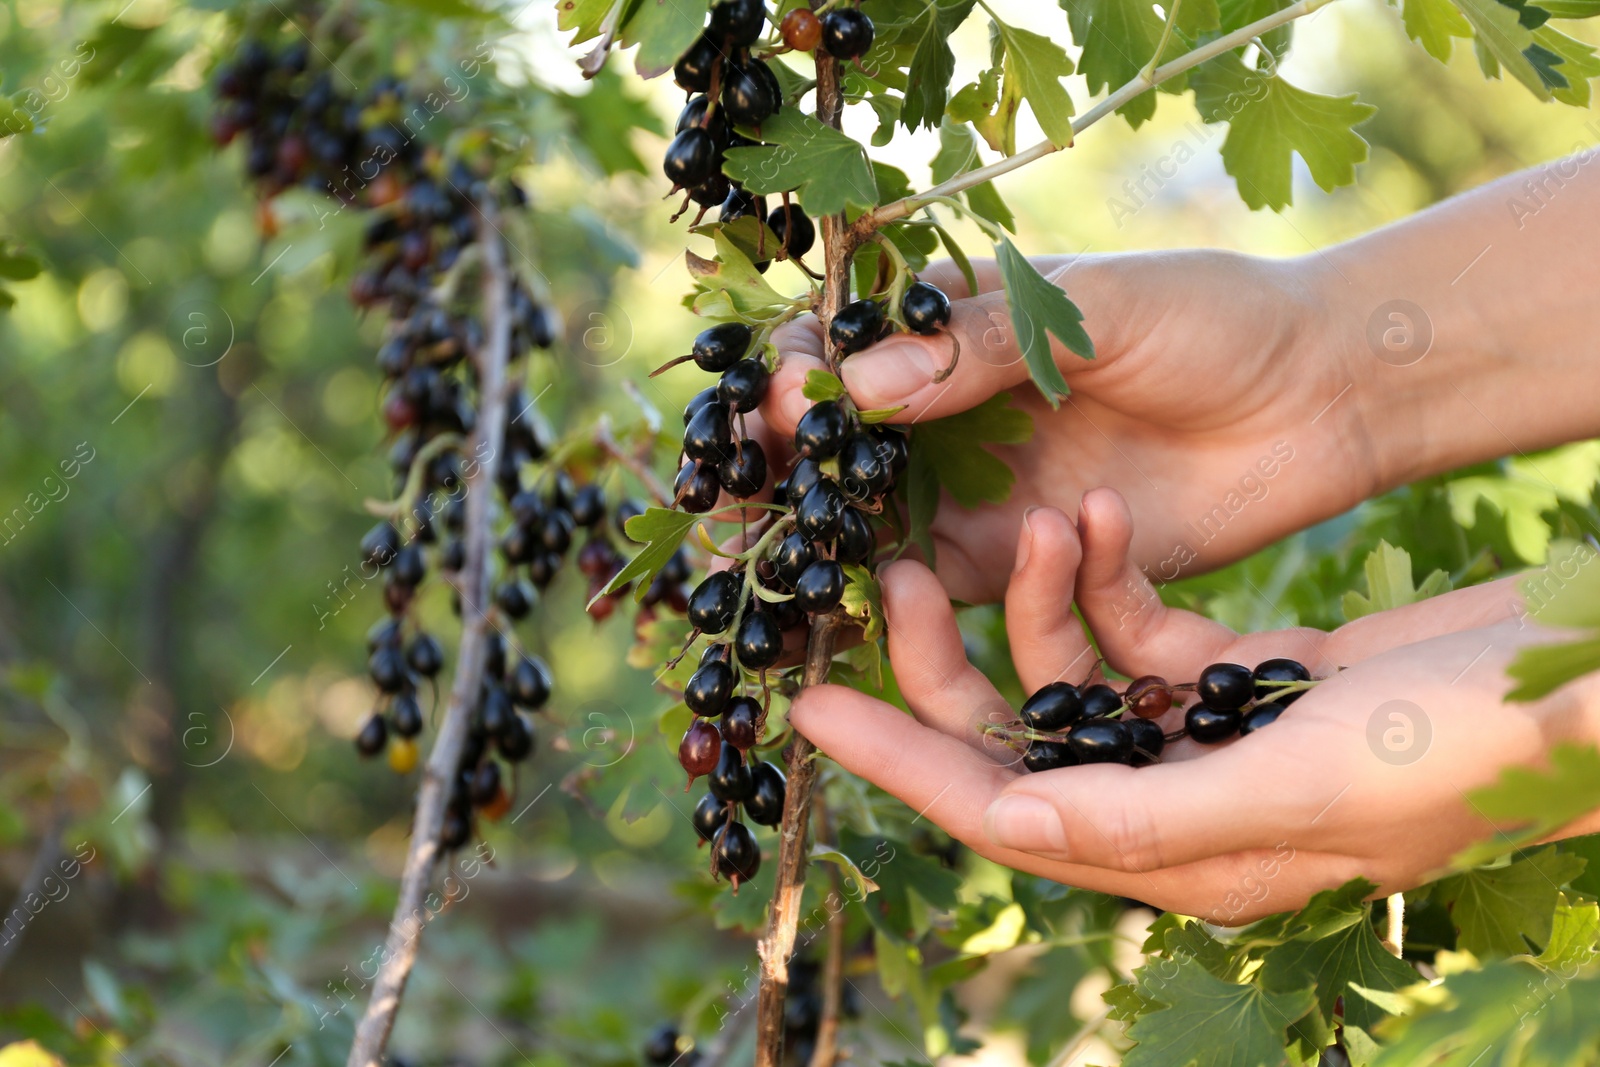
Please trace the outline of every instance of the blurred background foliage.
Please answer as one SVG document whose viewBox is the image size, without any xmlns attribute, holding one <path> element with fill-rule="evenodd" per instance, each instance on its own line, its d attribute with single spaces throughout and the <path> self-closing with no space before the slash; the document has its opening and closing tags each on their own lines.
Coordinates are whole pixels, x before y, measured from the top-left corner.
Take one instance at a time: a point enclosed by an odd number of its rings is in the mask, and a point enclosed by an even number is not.
<svg viewBox="0 0 1600 1067">
<path fill-rule="evenodd" d="M 388 496 L 373 321 L 361 321 L 344 297 L 360 226 L 310 195 L 284 197 L 270 238 L 241 177 L 240 148 L 213 149 L 207 76 L 249 13 L 216 0 L 9 0 L 0 6 L 0 86 L 35 128 L 0 141 L 0 273 L 15 304 L 0 321 L 0 902 L 40 863 L 94 854 L 0 949 L 0 1038 L 32 1037 L 72 1063 L 342 1063 L 366 961 L 381 938 L 409 822 L 411 781 L 355 759 L 348 740 L 370 704 L 361 635 L 378 613 L 379 591 L 349 584 L 367 499 Z M 535 625 L 560 693 L 555 729 L 519 784 L 518 816 L 487 830 L 492 855 L 430 932 L 393 1047 L 421 1062 L 633 1064 L 644 1029 L 665 1018 L 691 1020 L 707 1036 L 754 958 L 747 938 L 725 928 L 758 918 L 766 876 L 708 918 L 710 889 L 648 675 L 622 666 L 633 633 L 622 615 L 593 625 L 570 575 L 555 585 Z M 1378 104 L 1358 185 L 1327 196 L 1303 179 L 1282 216 L 1244 208 L 1187 100 L 1164 97 L 1150 130 L 1106 122 L 1072 151 L 1005 180 L 1026 252 L 1208 246 L 1302 256 L 1500 175 L 1600 143 L 1596 112 L 1538 104 L 1518 85 L 1483 80 L 1466 49 L 1442 66 L 1405 41 L 1395 10 L 1375 0 L 1345 0 L 1300 27 L 1289 63 L 1297 82 Z M 641 408 L 616 386 L 683 350 L 696 325 L 680 308 L 682 240 L 643 161 L 658 158 L 676 90 L 577 78 L 545 3 L 511 7 L 497 21 L 454 20 L 455 0 L 347 6 L 368 27 L 357 77 L 383 69 L 426 82 L 488 46 L 494 59 L 473 82 L 495 134 L 525 150 L 539 261 L 567 318 L 567 343 L 533 364 L 529 387 L 558 429 L 585 434 L 600 415 L 635 423 Z M 880 1060 L 963 1053 L 995 1063 L 1048 1059 L 1099 1006 L 1098 992 L 1133 965 L 1146 914 L 989 867 L 905 826 L 905 812 L 871 791 L 839 783 L 852 831 L 899 825 L 916 851 L 886 888 L 922 924 L 943 915 L 925 947 L 899 945 L 851 913 L 852 981 L 873 1005 L 851 1031 Z M 1241 628 L 1334 624 L 1380 538 L 1409 550 L 1417 579 L 1439 568 L 1460 584 L 1541 560 L 1551 533 L 1592 534 L 1600 444 L 1588 443 L 1409 486 L 1222 572 L 1165 591 Z M 973 651 L 998 678 L 1009 674 L 997 613 L 978 609 L 967 616 Z M 879 153 L 921 182 L 937 139 L 924 131 Z M 670 377 L 641 385 L 642 398 L 672 418 L 694 384 Z M 1014 0 L 998 12 L 1065 39 L 1062 12 Z M 982 64 L 986 42 L 962 31 L 958 80 Z M 1133 197 L 1123 184 L 1180 155 L 1185 161 Z M 450 633 L 443 590 L 427 610 Z"/>
</svg>

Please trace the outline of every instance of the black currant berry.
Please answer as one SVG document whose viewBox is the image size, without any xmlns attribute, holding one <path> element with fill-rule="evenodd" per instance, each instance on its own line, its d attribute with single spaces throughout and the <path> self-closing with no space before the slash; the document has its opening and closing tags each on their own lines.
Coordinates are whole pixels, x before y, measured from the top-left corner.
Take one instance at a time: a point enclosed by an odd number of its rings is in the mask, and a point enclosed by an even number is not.
<svg viewBox="0 0 1600 1067">
<path fill-rule="evenodd" d="M 559 555 L 545 551 L 538 551 L 529 562 L 528 567 L 529 579 L 536 588 L 541 589 L 546 588 L 558 572 L 562 561 Z"/>
<path fill-rule="evenodd" d="M 490 759 L 479 765 L 473 773 L 467 791 L 468 796 L 473 804 L 483 806 L 495 800 L 499 793 L 501 782 L 499 764 Z"/>
<path fill-rule="evenodd" d="M 394 581 L 402 585 L 414 588 L 422 582 L 426 575 L 427 567 L 425 553 L 419 544 L 410 544 L 401 549 L 395 556 L 391 574 Z"/>
<path fill-rule="evenodd" d="M 737 572 L 729 570 L 710 574 L 697 586 L 690 598 L 687 615 L 690 624 L 703 633 L 712 636 L 722 633 L 731 625 L 738 610 L 743 590 L 742 582 Z"/>
<path fill-rule="evenodd" d="M 663 171 L 675 188 L 687 188 L 701 184 L 717 172 L 716 148 L 709 133 L 698 127 L 691 127 L 676 136 L 669 146 L 663 161 Z"/>
<path fill-rule="evenodd" d="M 414 692 L 403 691 L 395 695 L 391 708 L 391 716 L 395 733 L 402 737 L 413 737 L 420 733 L 424 724 L 423 715 L 420 705 Z"/>
<path fill-rule="evenodd" d="M 564 554 L 570 546 L 575 527 L 575 523 L 570 513 L 562 508 L 555 508 L 546 513 L 539 527 L 540 542 L 545 550 L 558 554 Z"/>
<path fill-rule="evenodd" d="M 846 507 L 842 516 L 841 528 L 834 545 L 835 555 L 841 562 L 864 564 L 872 557 L 875 547 L 875 538 L 866 515 L 856 508 Z"/>
<path fill-rule="evenodd" d="M 1085 710 L 1083 697 L 1077 687 L 1060 681 L 1048 684 L 1030 696 L 1019 711 L 1019 717 L 1027 727 L 1040 732 L 1054 732 L 1070 727 L 1084 718 Z"/>
<path fill-rule="evenodd" d="M 684 511 L 695 513 L 707 512 L 715 506 L 721 490 L 718 464 L 690 460 L 681 467 L 673 487 L 675 498 Z"/>
<path fill-rule="evenodd" d="M 1255 696 L 1255 678 L 1250 669 L 1241 665 L 1232 663 L 1216 663 L 1202 669 L 1196 688 L 1202 702 L 1209 708 L 1223 711 L 1240 709 Z"/>
<path fill-rule="evenodd" d="M 772 666 L 781 657 L 783 649 L 782 633 L 772 614 L 762 611 L 748 611 L 741 621 L 734 646 L 740 665 L 751 670 L 759 670 Z"/>
<path fill-rule="evenodd" d="M 440 566 L 444 571 L 459 572 L 465 566 L 465 544 L 460 538 L 452 538 L 445 543 L 440 553 Z"/>
<path fill-rule="evenodd" d="M 366 637 L 366 646 L 369 653 L 380 647 L 396 647 L 400 645 L 403 635 L 400 620 L 390 617 L 385 617 L 369 628 Z"/>
<path fill-rule="evenodd" d="M 681 740 L 678 753 L 680 764 L 689 776 L 691 783 L 696 778 L 710 773 L 719 767 L 723 748 L 720 732 L 709 720 L 696 718 L 692 723 Z"/>
<path fill-rule="evenodd" d="M 1287 690 L 1282 687 L 1262 683 L 1310 681 L 1311 677 L 1309 670 L 1300 662 L 1285 658 L 1274 658 L 1263 662 L 1257 666 L 1253 674 L 1255 682 L 1254 696 L 1257 701 L 1270 701 L 1285 707 L 1303 695 L 1308 690 Z"/>
<path fill-rule="evenodd" d="M 757 441 L 746 438 L 739 443 L 738 447 L 724 456 L 717 469 L 717 477 L 722 488 L 735 498 L 746 499 L 760 492 L 766 481 L 768 471 L 764 452 Z"/>
<path fill-rule="evenodd" d="M 779 100 L 772 90 L 772 81 L 758 69 L 766 65 L 759 59 L 751 59 L 745 64 L 728 64 L 725 68 L 720 100 L 730 122 L 737 126 L 758 126 L 778 110 Z"/>
<path fill-rule="evenodd" d="M 797 505 L 822 477 L 819 462 L 813 459 L 802 458 L 797 461 L 785 481 L 787 485 L 786 494 L 787 501 L 792 507 Z"/>
<path fill-rule="evenodd" d="M 1240 730 L 1241 716 L 1237 709 L 1214 709 L 1202 703 L 1189 707 L 1185 717 L 1185 729 L 1189 737 L 1198 742 L 1208 744 L 1220 742 L 1233 736 Z"/>
<path fill-rule="evenodd" d="M 1173 700 L 1173 690 L 1165 680 L 1158 676 L 1148 675 L 1137 678 L 1130 683 L 1124 694 L 1124 700 L 1133 715 L 1142 719 L 1156 719 L 1171 708 Z"/>
<path fill-rule="evenodd" d="M 951 316 L 951 303 L 945 292 L 930 284 L 918 281 L 908 287 L 902 299 L 901 312 L 907 326 L 912 332 L 923 335 L 933 334 L 949 323 Z"/>
<path fill-rule="evenodd" d="M 355 738 L 355 743 L 358 753 L 364 757 L 373 757 L 384 749 L 387 741 L 387 725 L 382 715 L 374 713 L 365 722 Z"/>
<path fill-rule="evenodd" d="M 716 386 L 710 386 L 695 394 L 688 402 L 682 412 L 682 419 L 685 427 L 691 422 L 695 414 L 699 412 L 706 404 L 717 400 Z"/>
<path fill-rule="evenodd" d="M 856 301 L 842 308 L 834 318 L 829 329 L 830 342 L 844 355 L 855 353 L 873 344 L 881 333 L 885 319 L 882 305 L 870 298 Z"/>
<path fill-rule="evenodd" d="M 687 458 L 718 463 L 729 450 L 731 445 L 731 433 L 728 406 L 719 401 L 711 401 L 697 411 L 686 426 L 683 439 L 683 451 Z"/>
<path fill-rule="evenodd" d="M 719 222 L 730 223 L 740 218 L 753 215 L 759 219 L 765 215 L 765 198 L 736 187 L 731 189 L 719 212 Z"/>
<path fill-rule="evenodd" d="M 674 79 L 679 86 L 689 92 L 706 93 L 711 87 L 713 66 L 723 57 L 721 45 L 703 33 L 680 57 L 674 67 Z"/>
<path fill-rule="evenodd" d="M 1160 756 L 1165 744 L 1165 735 L 1159 724 L 1150 719 L 1140 718 L 1132 718 L 1124 720 L 1136 749 L 1146 754 L 1148 759 L 1154 759 Z M 1140 756 L 1136 751 L 1135 756 Z"/>
<path fill-rule="evenodd" d="M 1073 753 L 1081 763 L 1127 763 L 1131 760 L 1133 745 L 1132 736 L 1127 726 L 1118 720 L 1104 719 L 1087 719 L 1074 726 L 1068 734 L 1068 743 Z"/>
<path fill-rule="evenodd" d="M 753 411 L 759 406 L 767 394 L 770 376 L 763 362 L 758 359 L 748 358 L 740 360 L 724 372 L 716 387 L 718 399 L 736 413 Z"/>
<path fill-rule="evenodd" d="M 505 674 L 507 667 L 507 646 L 505 638 L 497 629 L 487 635 L 486 641 L 485 664 L 484 670 L 487 676 L 495 678 L 501 677 Z"/>
<path fill-rule="evenodd" d="M 492 738 L 498 738 L 507 731 L 516 715 L 512 702 L 505 690 L 496 685 L 486 685 L 482 690 L 478 712 L 478 721 L 485 734 Z"/>
<path fill-rule="evenodd" d="M 713 38 L 726 40 L 730 44 L 737 47 L 748 47 L 759 39 L 766 20 L 765 6 L 762 0 L 723 0 L 711 7 L 706 33 Z"/>
<path fill-rule="evenodd" d="M 753 768 L 754 790 L 750 798 L 744 802 L 744 811 L 751 821 L 759 825 L 775 827 L 781 823 L 786 795 L 786 781 L 781 771 L 768 761 L 758 761 Z"/>
<path fill-rule="evenodd" d="M 854 500 L 863 501 L 880 495 L 887 490 L 894 477 L 890 464 L 890 452 L 875 436 L 862 432 L 848 434 L 839 452 L 839 484 L 845 495 Z"/>
<path fill-rule="evenodd" d="M 583 486 L 575 494 L 571 504 L 570 513 L 573 520 L 578 526 L 592 529 L 604 521 L 606 513 L 606 503 L 604 491 L 600 485 L 592 483 Z"/>
<path fill-rule="evenodd" d="M 743 752 L 755 746 L 759 741 L 759 726 L 762 713 L 760 704 L 752 698 L 741 696 L 729 701 L 722 715 L 719 726 L 724 742 Z"/>
<path fill-rule="evenodd" d="M 1037 772 L 1078 765 L 1079 761 L 1066 742 L 1030 741 L 1028 748 L 1022 758 L 1023 765 L 1029 772 Z"/>
<path fill-rule="evenodd" d="M 392 563 L 400 548 L 400 539 L 397 529 L 390 523 L 386 521 L 375 525 L 361 540 L 360 549 L 363 561 L 374 566 L 387 567 Z"/>
<path fill-rule="evenodd" d="M 1107 685 L 1099 684 L 1085 688 L 1082 692 L 1085 718 L 1098 718 L 1112 715 L 1123 706 L 1121 695 Z"/>
<path fill-rule="evenodd" d="M 709 788 L 712 794 L 724 802 L 744 802 L 753 792 L 754 786 L 752 774 L 739 750 L 733 746 L 720 744 L 720 733 L 704 719 L 697 719 L 691 728 L 705 727 L 718 737 L 719 754 L 714 768 L 709 774 Z"/>
<path fill-rule="evenodd" d="M 712 373 L 723 373 L 744 357 L 748 351 L 753 335 L 751 328 L 743 323 L 728 322 L 718 324 L 701 331 L 694 340 L 691 352 L 693 360 L 700 369 Z"/>
<path fill-rule="evenodd" d="M 494 603 L 510 619 L 519 620 L 527 616 L 532 610 L 535 595 L 528 584 L 518 579 L 508 579 L 497 586 L 494 593 Z"/>
<path fill-rule="evenodd" d="M 831 611 L 839 604 L 845 589 L 846 577 L 841 565 L 833 560 L 817 560 L 806 567 L 794 585 L 794 603 L 798 609 L 809 614 L 824 614 Z"/>
<path fill-rule="evenodd" d="M 1269 702 L 1256 705 L 1245 713 L 1239 727 L 1239 732 L 1241 736 L 1247 735 L 1276 721 L 1285 710 L 1280 702 Z"/>
<path fill-rule="evenodd" d="M 759 869 L 761 857 L 759 848 L 753 835 L 744 824 L 736 821 L 728 824 L 723 830 L 719 831 L 712 844 L 712 857 L 715 870 L 719 876 L 728 878 L 735 886 L 752 881 Z"/>
<path fill-rule="evenodd" d="M 860 58 L 870 50 L 874 37 L 874 27 L 871 19 L 857 9 L 847 7 L 833 10 L 822 17 L 821 47 L 830 55 L 847 62 Z"/>
<path fill-rule="evenodd" d="M 735 683 L 735 674 L 727 662 L 718 660 L 702 664 L 690 678 L 684 689 L 684 702 L 690 711 L 699 716 L 712 717 L 722 713 L 732 694 Z"/>
<path fill-rule="evenodd" d="M 780 246 L 789 258 L 797 258 L 806 254 L 814 245 L 816 232 L 814 223 L 798 205 L 777 205 L 767 216 L 766 223 L 780 242 Z"/>
<path fill-rule="evenodd" d="M 712 840 L 717 832 L 726 824 L 728 812 L 727 806 L 707 792 L 698 802 L 692 814 L 693 825 L 701 838 L 706 841 Z"/>
<path fill-rule="evenodd" d="M 707 114 L 710 104 L 710 98 L 705 95 L 699 95 L 690 99 L 681 111 L 676 123 L 674 133 L 680 133 L 687 129 L 697 127 L 704 128 L 712 138 L 714 144 L 725 148 L 731 131 L 724 114 L 720 109 L 713 111 L 708 121 Z"/>
<path fill-rule="evenodd" d="M 777 580 L 784 586 L 791 589 L 798 583 L 801 577 L 817 558 L 815 546 L 800 533 L 790 533 L 784 537 L 775 550 L 772 559 L 775 568 Z"/>
<path fill-rule="evenodd" d="M 689 188 L 690 199 L 696 204 L 707 208 L 720 206 L 725 200 L 731 189 L 731 183 L 727 177 L 719 172 L 715 172 L 702 182 Z"/>
<path fill-rule="evenodd" d="M 848 421 L 842 408 L 836 401 L 820 401 L 807 410 L 797 424 L 794 440 L 794 449 L 799 456 L 820 461 L 835 455 L 843 444 L 848 428 Z"/>
<path fill-rule="evenodd" d="M 508 680 L 507 686 L 511 699 L 519 706 L 531 709 L 538 709 L 548 701 L 551 691 L 551 681 L 545 664 L 536 657 L 524 656 L 519 659 Z"/>
<path fill-rule="evenodd" d="M 811 541 L 829 540 L 838 535 L 843 528 L 846 505 L 844 497 L 835 484 L 825 479 L 819 481 L 806 495 L 795 510 L 796 520 L 799 531 Z"/>
<path fill-rule="evenodd" d="M 446 811 L 440 834 L 440 846 L 447 850 L 457 849 L 465 845 L 471 838 L 471 816 L 452 808 Z"/>
<path fill-rule="evenodd" d="M 404 657 L 399 649 L 393 646 L 385 646 L 377 649 L 370 655 L 368 662 L 369 676 L 380 691 L 387 693 L 399 692 L 407 682 L 407 671 Z"/>
<path fill-rule="evenodd" d="M 502 755 L 512 763 L 517 763 L 529 757 L 534 751 L 536 742 L 535 735 L 531 724 L 525 716 L 515 713 L 507 727 L 498 738 L 498 746 Z"/>
</svg>

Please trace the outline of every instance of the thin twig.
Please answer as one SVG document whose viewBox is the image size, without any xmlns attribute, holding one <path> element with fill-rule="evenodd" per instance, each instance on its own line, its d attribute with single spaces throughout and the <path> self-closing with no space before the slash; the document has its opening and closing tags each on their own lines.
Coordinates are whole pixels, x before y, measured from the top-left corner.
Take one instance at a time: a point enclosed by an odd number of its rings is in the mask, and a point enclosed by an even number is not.
<svg viewBox="0 0 1600 1067">
<path fill-rule="evenodd" d="M 673 496 L 655 473 L 637 456 L 624 450 L 613 436 L 608 418 L 602 416 L 597 425 L 594 436 L 595 442 L 603 451 L 632 472 L 651 494 L 661 507 L 672 507 Z"/>
<path fill-rule="evenodd" d="M 1217 56 L 1247 44 L 1254 38 L 1324 7 L 1334 0 L 1299 0 L 1294 4 L 1203 45 L 1151 71 L 1147 68 L 1113 92 L 1073 122 L 1072 129 L 1075 136 L 1143 93 L 1173 77 Z M 1043 141 L 987 166 L 962 173 L 926 191 L 891 202 L 861 216 L 853 226 L 857 234 L 864 235 L 911 214 L 934 198 L 947 197 L 1015 170 L 1068 146 Z"/>
<path fill-rule="evenodd" d="M 486 322 L 486 343 L 476 357 L 480 388 L 480 411 L 472 441 L 475 464 L 467 483 L 464 535 L 465 563 L 455 582 L 462 603 L 462 629 L 455 673 L 447 707 L 419 789 L 410 845 L 401 877 L 399 897 L 387 936 L 385 961 L 375 977 L 371 1000 L 357 1027 L 346 1067 L 378 1067 L 391 1033 L 404 989 L 417 955 L 418 945 L 427 914 L 424 902 L 440 852 L 439 841 L 448 797 L 464 745 L 469 715 L 479 691 L 486 658 L 493 477 L 503 445 L 509 389 L 507 371 L 510 349 L 510 277 L 500 239 L 495 205 L 491 199 L 480 206 L 479 238 L 483 248 L 483 311 Z"/>
</svg>

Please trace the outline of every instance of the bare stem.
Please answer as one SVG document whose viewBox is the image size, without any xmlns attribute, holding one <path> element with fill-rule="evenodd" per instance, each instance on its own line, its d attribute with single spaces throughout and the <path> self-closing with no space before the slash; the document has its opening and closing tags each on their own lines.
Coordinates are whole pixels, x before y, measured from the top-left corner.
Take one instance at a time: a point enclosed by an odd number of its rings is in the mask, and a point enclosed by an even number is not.
<svg viewBox="0 0 1600 1067">
<path fill-rule="evenodd" d="M 472 441 L 474 460 L 467 484 L 464 529 L 465 563 L 456 580 L 463 622 L 456 667 L 448 705 L 424 770 L 396 909 L 387 934 L 385 961 L 374 979 L 371 1000 L 356 1029 L 346 1067 L 379 1067 L 429 914 L 424 903 L 440 853 L 439 841 L 448 797 L 464 745 L 469 715 L 478 693 L 486 659 L 493 475 L 503 444 L 509 388 L 507 372 L 510 350 L 510 279 L 499 234 L 495 205 L 490 201 L 480 205 L 480 239 L 483 249 L 483 311 L 487 327 L 485 345 L 475 354 L 480 386 L 480 411 Z"/>
<path fill-rule="evenodd" d="M 659 478 L 641 458 L 621 447 L 611 432 L 609 420 L 602 416 L 594 435 L 595 442 L 604 452 L 632 472 L 651 494 L 658 504 L 663 508 L 672 506 L 673 496 Z"/>
<path fill-rule="evenodd" d="M 1159 67 L 1142 69 L 1140 74 L 1111 93 L 1073 122 L 1072 127 L 1075 136 L 1146 91 L 1217 56 L 1247 44 L 1254 38 L 1324 7 L 1334 0 L 1298 0 L 1289 6 L 1190 51 Z M 1020 168 L 1068 146 L 1043 141 L 987 166 L 962 173 L 925 191 L 884 205 L 860 217 L 853 226 L 858 234 L 870 233 L 889 223 L 908 216 L 937 198 L 947 197 Z"/>
</svg>

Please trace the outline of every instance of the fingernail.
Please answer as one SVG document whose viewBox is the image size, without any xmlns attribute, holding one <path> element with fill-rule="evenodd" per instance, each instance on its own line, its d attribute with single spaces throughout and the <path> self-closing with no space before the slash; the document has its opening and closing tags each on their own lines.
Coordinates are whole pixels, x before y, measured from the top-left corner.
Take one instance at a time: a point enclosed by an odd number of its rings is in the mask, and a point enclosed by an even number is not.
<svg viewBox="0 0 1600 1067">
<path fill-rule="evenodd" d="M 1025 567 L 1030 554 L 1033 537 L 1029 516 L 1038 509 L 1038 505 L 1032 505 L 1025 509 L 1022 518 L 1022 532 L 1019 538 L 1019 543 L 1014 567 L 1014 571 L 1020 573 Z"/>
<path fill-rule="evenodd" d="M 786 393 L 781 404 L 781 409 L 784 416 L 790 423 L 797 424 L 812 405 L 812 401 L 805 397 L 803 393 L 798 387 Z"/>
<path fill-rule="evenodd" d="M 864 407 L 888 407 L 901 403 L 930 383 L 935 372 L 932 359 L 923 346 L 903 343 L 880 345 L 865 353 L 851 357 L 844 362 L 842 372 L 845 383 L 855 401 Z"/>
<path fill-rule="evenodd" d="M 1060 817 L 1052 805 L 1039 798 L 1023 794 L 1002 797 L 989 806 L 982 821 L 986 834 L 999 846 L 1020 851 L 1062 854 L 1066 852 L 1066 841 Z"/>
</svg>

